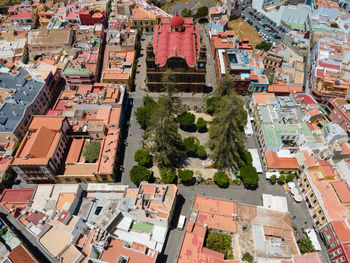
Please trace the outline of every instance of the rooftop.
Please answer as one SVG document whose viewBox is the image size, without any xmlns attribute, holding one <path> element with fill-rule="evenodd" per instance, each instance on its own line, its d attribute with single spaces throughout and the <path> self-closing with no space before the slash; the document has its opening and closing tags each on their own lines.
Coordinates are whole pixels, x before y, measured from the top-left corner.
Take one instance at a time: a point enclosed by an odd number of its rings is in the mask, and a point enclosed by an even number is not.
<svg viewBox="0 0 350 263">
<path fill-rule="evenodd" d="M 148 263 L 155 263 L 157 258 L 158 252 L 153 249 L 149 249 L 134 242 L 131 247 L 126 247 L 120 239 L 112 239 L 107 250 L 104 251 L 101 256 L 101 261 L 108 263 L 114 263 L 123 258 L 128 258 L 128 263 L 141 263 L 139 262 Z"/>
<path fill-rule="evenodd" d="M 265 156 L 268 168 L 273 169 L 297 169 L 300 167 L 296 158 L 278 157 L 277 153 L 275 152 L 265 152 Z"/>
<path fill-rule="evenodd" d="M 26 203 L 32 198 L 34 191 L 34 189 L 4 189 L 0 197 L 0 203 Z"/>
<path fill-rule="evenodd" d="M 34 116 L 28 128 L 28 131 L 24 139 L 23 139 L 14 159 L 12 165 L 39 164 L 46 165 L 51 157 L 53 157 L 62 135 L 61 127 L 62 127 L 65 117 L 55 116 Z"/>
<path fill-rule="evenodd" d="M 5 90 L 9 90 L 10 94 L 6 98 L 2 98 L 4 103 L 0 107 L 1 114 L 0 117 L 1 124 L 0 127 L 0 132 L 13 132 L 22 118 L 27 107 L 32 104 L 35 99 L 40 92 L 45 83 L 43 80 L 34 78 L 31 76 L 29 72 L 22 68 L 18 68 L 14 70 L 10 71 L 4 68 L 0 72 L 0 87 Z"/>
<path fill-rule="evenodd" d="M 8 257 L 11 261 L 13 263 L 37 263 L 40 261 L 37 261 L 34 257 L 23 245 L 20 245 L 13 249 L 12 249 Z"/>
</svg>

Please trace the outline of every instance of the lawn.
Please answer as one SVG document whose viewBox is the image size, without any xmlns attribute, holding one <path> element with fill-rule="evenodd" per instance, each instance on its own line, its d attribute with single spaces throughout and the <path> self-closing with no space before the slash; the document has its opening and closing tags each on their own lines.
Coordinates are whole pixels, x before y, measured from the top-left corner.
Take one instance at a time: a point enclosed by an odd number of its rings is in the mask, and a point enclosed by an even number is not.
<svg viewBox="0 0 350 263">
<path fill-rule="evenodd" d="M 141 222 L 137 222 L 132 225 L 132 230 L 148 233 L 152 233 L 153 229 L 153 225 L 147 223 Z"/>
<path fill-rule="evenodd" d="M 251 44 L 254 48 L 258 44 L 263 40 L 255 29 L 251 26 L 245 21 L 241 18 L 240 18 L 230 21 L 228 27 L 235 32 L 235 33 L 240 39 L 244 38 L 248 38 Z"/>
</svg>

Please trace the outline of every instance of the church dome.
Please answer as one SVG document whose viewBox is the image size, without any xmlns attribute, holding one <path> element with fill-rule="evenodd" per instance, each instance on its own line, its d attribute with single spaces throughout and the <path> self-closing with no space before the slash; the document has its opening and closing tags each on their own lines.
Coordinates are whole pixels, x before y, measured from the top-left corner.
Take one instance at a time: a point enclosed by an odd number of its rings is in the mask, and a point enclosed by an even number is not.
<svg viewBox="0 0 350 263">
<path fill-rule="evenodd" d="M 172 17 L 170 21 L 170 25 L 173 27 L 179 27 L 183 25 L 184 23 L 184 19 L 176 13 L 176 15 Z"/>
</svg>

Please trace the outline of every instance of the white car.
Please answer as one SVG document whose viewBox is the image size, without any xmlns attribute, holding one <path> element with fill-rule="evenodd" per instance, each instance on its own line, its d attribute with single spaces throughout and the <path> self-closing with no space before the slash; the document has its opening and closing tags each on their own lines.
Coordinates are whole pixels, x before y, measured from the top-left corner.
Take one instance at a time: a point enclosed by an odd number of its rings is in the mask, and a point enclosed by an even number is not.
<svg viewBox="0 0 350 263">
<path fill-rule="evenodd" d="M 179 230 L 183 230 L 185 224 L 186 218 L 184 215 L 180 215 L 178 222 L 177 229 Z"/>
</svg>

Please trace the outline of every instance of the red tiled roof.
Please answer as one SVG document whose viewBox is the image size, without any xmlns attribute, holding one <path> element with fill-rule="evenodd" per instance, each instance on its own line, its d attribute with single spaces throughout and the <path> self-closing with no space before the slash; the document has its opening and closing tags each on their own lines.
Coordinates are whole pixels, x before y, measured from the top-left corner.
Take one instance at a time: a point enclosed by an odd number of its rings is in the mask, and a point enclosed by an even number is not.
<svg viewBox="0 0 350 263">
<path fill-rule="evenodd" d="M 335 181 L 331 183 L 337 195 L 342 203 L 350 203 L 350 191 L 349 187 L 346 182 L 342 181 Z"/>
<path fill-rule="evenodd" d="M 309 253 L 302 255 L 294 255 L 293 258 L 293 262 L 296 263 L 321 263 L 317 252 L 312 252 L 314 253 Z"/>
<path fill-rule="evenodd" d="M 268 152 L 266 152 L 265 155 L 268 168 L 274 169 L 298 169 L 299 167 L 298 161 L 294 158 L 278 157 L 277 153 L 272 151 Z"/>
<path fill-rule="evenodd" d="M 196 63 L 196 48 L 199 50 L 200 39 L 198 26 L 194 26 L 193 22 L 189 22 L 186 18 L 183 32 L 172 32 L 170 26 L 169 22 L 170 18 L 162 18 L 161 26 L 155 26 L 153 47 L 156 58 L 156 65 L 164 66 L 168 58 L 172 56 L 178 56 L 183 57 L 186 61 L 188 66 L 194 66 Z M 158 28 L 161 27 L 161 30 Z"/>
<path fill-rule="evenodd" d="M 340 242 L 345 243 L 349 243 L 350 241 L 350 231 L 349 224 L 350 226 L 350 221 L 349 219 L 346 223 L 344 220 L 340 220 L 338 221 L 333 221 L 332 224 L 334 228 Z"/>
<path fill-rule="evenodd" d="M 39 261 L 36 261 L 30 253 L 21 245 L 20 245 L 11 250 L 11 251 L 8 257 L 13 263 L 36 263 Z"/>
<path fill-rule="evenodd" d="M 174 27 L 178 27 L 183 25 L 184 23 L 184 19 L 176 13 L 176 15 L 171 18 L 170 21 L 170 25 Z"/>
<path fill-rule="evenodd" d="M 0 202 L 3 203 L 25 203 L 29 201 L 27 200 L 30 200 L 33 194 L 34 190 L 35 189 L 5 189 L 0 197 Z"/>
</svg>

